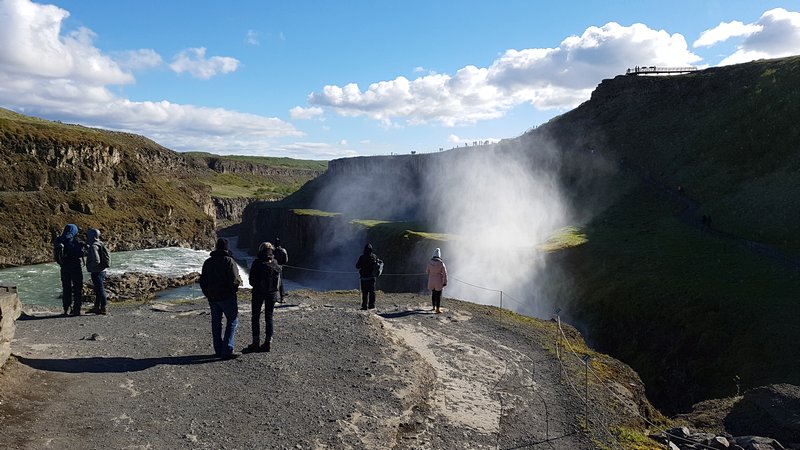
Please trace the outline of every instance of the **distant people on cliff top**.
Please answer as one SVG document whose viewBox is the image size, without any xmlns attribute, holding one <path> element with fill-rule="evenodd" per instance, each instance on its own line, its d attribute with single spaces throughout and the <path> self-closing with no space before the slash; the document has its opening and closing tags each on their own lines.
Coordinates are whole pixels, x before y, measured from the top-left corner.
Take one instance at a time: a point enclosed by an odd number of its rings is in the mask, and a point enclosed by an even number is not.
<svg viewBox="0 0 800 450">
<path fill-rule="evenodd" d="M 288 253 L 281 245 L 280 238 L 275 237 L 274 242 L 274 250 L 273 252 L 275 261 L 280 265 L 282 271 L 282 266 L 288 263 Z M 283 281 L 281 277 L 279 288 L 280 295 L 279 296 L 279 302 L 284 304 L 285 300 L 285 291 Z"/>
<path fill-rule="evenodd" d="M 210 257 L 204 262 L 199 280 L 201 290 L 208 300 L 211 314 L 211 322 L 213 346 L 216 355 L 221 358 L 230 359 L 239 356 L 234 351 L 234 337 L 238 322 L 237 290 L 241 283 L 238 267 L 229 250 L 228 239 L 221 238 L 216 241 L 215 250 L 210 253 Z M 224 314 L 226 322 L 224 336 L 222 332 L 222 318 Z"/>
<path fill-rule="evenodd" d="M 275 257 L 273 246 L 268 242 L 263 242 L 259 247 L 257 258 L 252 263 L 249 274 L 249 282 L 252 287 L 252 314 L 251 321 L 253 342 L 242 351 L 247 353 L 254 352 L 270 352 L 273 333 L 273 315 L 275 304 L 280 298 L 281 275 L 282 269 Z M 265 316 L 265 342 L 260 345 L 260 313 L 263 305 Z"/>
<path fill-rule="evenodd" d="M 440 248 L 436 248 L 433 252 L 432 257 L 428 262 L 426 272 L 428 275 L 428 289 L 430 289 L 432 293 L 432 310 L 437 314 L 441 313 L 441 300 L 443 288 L 447 285 L 448 280 L 446 266 L 441 257 L 441 252 Z"/>
<path fill-rule="evenodd" d="M 87 312 L 102 315 L 107 315 L 107 297 L 104 286 L 106 274 L 106 270 L 110 265 L 110 256 L 103 242 L 100 241 L 100 230 L 92 228 L 87 232 L 88 248 L 86 263 L 87 269 L 90 273 L 95 300 L 94 307 Z"/>
<path fill-rule="evenodd" d="M 79 228 L 73 224 L 67 224 L 64 228 L 62 234 L 54 240 L 53 257 L 60 267 L 60 275 L 62 287 L 62 296 L 63 316 L 70 315 L 76 316 L 80 315 L 83 277 L 82 262 L 86 254 L 86 245 L 77 239 Z"/>
<path fill-rule="evenodd" d="M 383 262 L 374 254 L 372 245 L 368 243 L 364 248 L 363 253 L 359 258 L 355 267 L 359 270 L 361 291 L 362 297 L 361 310 L 374 309 L 375 307 L 376 296 L 375 291 L 377 278 L 381 275 L 383 268 Z"/>
</svg>

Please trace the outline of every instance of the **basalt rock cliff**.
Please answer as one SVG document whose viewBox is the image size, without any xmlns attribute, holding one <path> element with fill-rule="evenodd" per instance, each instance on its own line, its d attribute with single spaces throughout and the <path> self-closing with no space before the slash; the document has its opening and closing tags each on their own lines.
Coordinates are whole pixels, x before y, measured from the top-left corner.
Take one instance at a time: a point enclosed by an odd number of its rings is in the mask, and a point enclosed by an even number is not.
<svg viewBox="0 0 800 450">
<path fill-rule="evenodd" d="M 213 157 L 202 157 L 174 152 L 142 136 L 47 121 L 0 109 L 0 209 L 4 225 L 0 230 L 0 267 L 31 264 L 52 261 L 50 242 L 66 223 L 76 223 L 82 232 L 97 227 L 109 248 L 114 251 L 169 246 L 208 248 L 213 245 L 217 218 L 230 221 L 238 219 L 241 210 L 250 199 L 213 201 L 212 182 L 222 172 L 241 172 L 253 177 L 275 172 L 273 179 L 298 183 L 314 177 L 313 171 L 263 167 L 253 163 L 245 164 Z"/>
</svg>

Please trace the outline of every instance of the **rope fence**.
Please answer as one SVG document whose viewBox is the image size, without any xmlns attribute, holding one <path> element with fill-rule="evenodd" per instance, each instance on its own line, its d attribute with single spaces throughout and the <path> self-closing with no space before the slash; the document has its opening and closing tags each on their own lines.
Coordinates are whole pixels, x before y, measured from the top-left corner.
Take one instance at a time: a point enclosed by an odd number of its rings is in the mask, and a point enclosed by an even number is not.
<svg viewBox="0 0 800 450">
<path fill-rule="evenodd" d="M 583 405 L 583 423 L 576 423 L 572 430 L 563 430 L 561 434 L 551 436 L 551 408 L 545 400 L 535 381 L 536 364 L 547 360 L 534 360 L 523 353 L 519 353 L 532 362 L 533 371 L 527 371 L 534 383 L 504 388 L 500 385 L 508 378 L 508 364 L 495 384 L 492 391 L 498 395 L 501 408 L 501 423 L 506 410 L 502 394 L 527 389 L 532 390 L 539 400 L 544 409 L 545 433 L 540 439 L 511 447 L 505 447 L 504 450 L 533 448 L 575 435 L 582 431 L 589 434 L 594 440 L 602 442 L 615 448 L 623 448 L 617 436 L 611 429 L 608 417 L 613 417 L 612 411 L 617 409 L 602 405 L 599 399 L 600 393 L 590 390 L 598 384 L 609 394 L 612 399 L 623 406 L 626 402 L 592 367 L 590 354 L 581 354 L 573 348 L 563 329 L 560 316 L 556 313 L 553 318 L 556 322 L 555 355 L 559 368 L 561 381 L 566 384 Z M 647 418 L 636 408 L 632 408 L 636 416 L 651 428 L 661 433 L 666 439 L 666 448 L 670 449 L 670 441 L 689 443 L 700 449 L 714 449 L 703 443 L 670 433 Z M 504 309 L 504 302 L 513 304 L 519 307 L 525 306 L 525 302 L 509 294 L 503 290 L 471 283 L 452 275 L 449 278 L 461 284 L 485 291 L 498 293 L 499 308 Z M 348 275 L 359 275 L 358 271 L 342 271 L 318 269 L 289 265 L 283 267 L 309 272 Z M 415 277 L 427 275 L 427 273 L 384 273 L 380 276 Z M 564 355 L 570 355 L 574 358 L 572 370 L 568 367 L 569 363 L 564 359 Z M 496 448 L 500 449 L 501 432 L 498 430 Z M 583 369 L 583 380 L 576 379 L 579 369 Z M 590 374 L 595 383 L 589 384 Z M 583 394 L 578 386 L 583 383 Z M 592 395 L 599 400 L 593 402 Z M 602 409 L 609 408 L 609 412 Z"/>
</svg>

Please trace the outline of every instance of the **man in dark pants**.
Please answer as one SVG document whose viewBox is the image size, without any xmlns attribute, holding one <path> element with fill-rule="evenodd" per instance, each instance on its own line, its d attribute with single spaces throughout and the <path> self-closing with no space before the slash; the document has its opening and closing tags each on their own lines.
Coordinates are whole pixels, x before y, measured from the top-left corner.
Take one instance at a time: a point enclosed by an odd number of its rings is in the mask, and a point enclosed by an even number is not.
<svg viewBox="0 0 800 450">
<path fill-rule="evenodd" d="M 362 297 L 361 310 L 375 309 L 376 293 L 375 295 L 376 280 L 379 275 L 379 265 L 384 264 L 381 260 L 377 258 L 373 251 L 373 247 L 368 243 L 365 247 L 363 253 L 359 258 L 355 266 L 359 271 L 361 285 Z"/>
<path fill-rule="evenodd" d="M 281 247 L 281 242 L 279 238 L 275 238 L 274 243 L 274 258 L 278 265 L 282 267 L 284 265 L 288 263 L 288 253 L 285 248 Z M 281 277 L 279 289 L 280 294 L 278 302 L 280 303 L 284 303 L 285 291 L 283 283 L 283 279 Z"/>
<path fill-rule="evenodd" d="M 88 246 L 88 251 L 86 265 L 91 277 L 93 290 L 95 295 L 95 303 L 93 308 L 87 312 L 102 315 L 107 315 L 107 296 L 105 292 L 104 285 L 108 263 L 101 255 L 106 254 L 105 246 L 100 239 L 100 231 L 97 229 L 91 229 L 87 232 Z"/>
<path fill-rule="evenodd" d="M 59 264 L 62 287 L 62 304 L 65 315 L 80 315 L 83 277 L 82 260 L 86 253 L 86 245 L 76 239 L 79 229 L 75 224 L 67 224 L 61 235 L 55 240 L 53 252 L 55 261 Z"/>
<path fill-rule="evenodd" d="M 212 337 L 215 355 L 226 359 L 235 358 L 239 355 L 234 352 L 234 337 L 238 322 L 238 314 L 237 291 L 241 283 L 237 265 L 228 249 L 228 240 L 220 238 L 216 244 L 215 250 L 211 252 L 210 257 L 204 262 L 199 281 L 203 294 L 207 297 L 211 313 Z M 222 318 L 224 314 L 226 321 L 224 336 L 222 334 Z"/>
</svg>

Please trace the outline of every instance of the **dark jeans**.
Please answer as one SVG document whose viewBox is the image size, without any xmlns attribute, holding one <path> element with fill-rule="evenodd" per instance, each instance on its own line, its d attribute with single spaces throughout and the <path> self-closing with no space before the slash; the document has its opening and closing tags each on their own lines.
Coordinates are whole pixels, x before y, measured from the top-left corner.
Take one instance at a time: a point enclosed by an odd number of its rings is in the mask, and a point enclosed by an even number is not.
<svg viewBox="0 0 800 450">
<path fill-rule="evenodd" d="M 432 304 L 434 308 L 439 309 L 441 304 L 442 292 L 441 290 L 432 290 Z"/>
<path fill-rule="evenodd" d="M 211 316 L 212 337 L 214 349 L 217 356 L 224 356 L 232 353 L 234 349 L 234 337 L 236 329 L 238 325 L 238 305 L 236 300 L 227 300 L 223 301 L 209 301 Z M 224 336 L 222 334 L 222 318 L 224 314 L 226 321 Z"/>
<path fill-rule="evenodd" d="M 104 285 L 106 274 L 105 270 L 100 272 L 90 272 L 94 292 L 95 296 L 95 308 L 98 308 L 102 310 L 106 309 L 107 300 L 107 296 L 105 292 Z"/>
<path fill-rule="evenodd" d="M 62 305 L 65 311 L 72 307 L 75 312 L 80 311 L 82 296 L 83 270 L 79 265 L 75 267 L 62 267 L 60 272 L 62 287 Z"/>
<path fill-rule="evenodd" d="M 376 297 L 375 293 L 376 279 L 374 278 L 370 278 L 361 280 L 362 302 L 361 307 L 370 309 L 375 308 L 375 303 Z"/>
<path fill-rule="evenodd" d="M 252 308 L 252 330 L 253 342 L 258 344 L 260 337 L 260 314 L 263 305 L 265 316 L 265 342 L 271 342 L 274 328 L 273 323 L 273 316 L 275 303 L 279 298 L 279 292 L 273 292 L 265 295 L 254 295 L 251 302 Z"/>
</svg>

